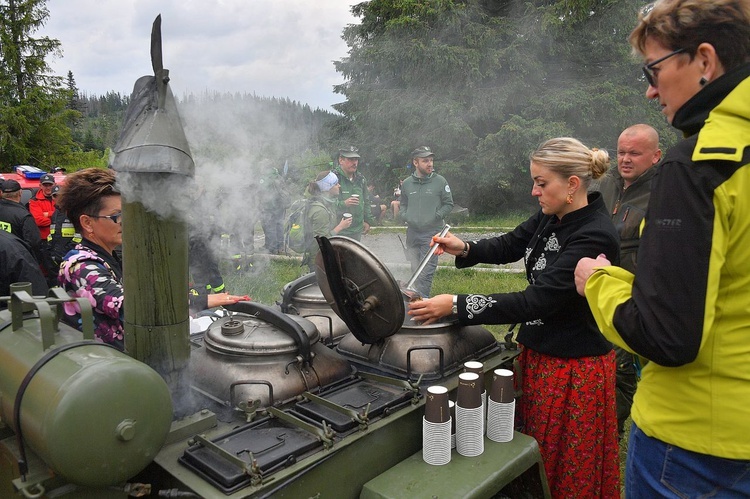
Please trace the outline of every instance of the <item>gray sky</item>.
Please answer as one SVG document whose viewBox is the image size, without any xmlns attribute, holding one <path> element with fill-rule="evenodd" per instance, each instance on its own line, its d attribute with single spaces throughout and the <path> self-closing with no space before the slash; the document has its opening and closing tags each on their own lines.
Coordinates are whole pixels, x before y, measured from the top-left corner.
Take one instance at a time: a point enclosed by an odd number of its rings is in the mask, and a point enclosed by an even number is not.
<svg viewBox="0 0 750 499">
<path fill-rule="evenodd" d="M 253 93 L 260 96 L 287 98 L 331 111 L 330 105 L 344 100 L 340 94 L 334 94 L 332 86 L 343 82 L 342 76 L 334 70 L 332 61 L 347 56 L 347 46 L 340 37 L 344 26 L 359 22 L 349 13 L 353 0 L 48 0 L 50 18 L 41 33 L 60 40 L 64 56 L 50 61 L 54 73 L 64 76 L 71 70 L 80 91 L 101 96 L 111 90 L 128 96 L 137 77 L 153 73 L 149 55 L 151 26 L 157 15 L 162 14 L 163 66 L 170 70 L 171 86 L 176 97 L 181 98 L 188 93 L 200 94 L 206 91 Z"/>
</svg>

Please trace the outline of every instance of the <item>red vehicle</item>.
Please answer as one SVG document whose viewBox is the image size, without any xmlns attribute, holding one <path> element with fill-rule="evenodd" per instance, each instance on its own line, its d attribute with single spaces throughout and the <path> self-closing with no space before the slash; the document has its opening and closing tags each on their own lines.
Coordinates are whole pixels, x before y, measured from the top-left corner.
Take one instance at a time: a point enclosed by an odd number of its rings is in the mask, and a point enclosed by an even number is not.
<svg viewBox="0 0 750 499">
<path fill-rule="evenodd" d="M 20 165 L 13 167 L 16 173 L 0 173 L 0 179 L 5 180 L 17 180 L 21 186 L 22 191 L 21 204 L 26 205 L 40 187 L 39 178 L 47 172 L 35 167 L 24 165 Z M 65 173 L 61 171 L 51 172 L 55 178 L 56 185 L 65 183 Z"/>
</svg>

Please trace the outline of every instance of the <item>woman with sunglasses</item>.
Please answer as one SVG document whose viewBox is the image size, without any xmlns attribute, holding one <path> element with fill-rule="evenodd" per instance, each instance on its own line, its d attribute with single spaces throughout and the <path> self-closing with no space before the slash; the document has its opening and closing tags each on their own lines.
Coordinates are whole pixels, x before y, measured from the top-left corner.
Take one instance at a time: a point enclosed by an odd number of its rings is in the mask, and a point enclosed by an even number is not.
<svg viewBox="0 0 750 499">
<path fill-rule="evenodd" d="M 658 101 L 668 121 L 686 137 L 666 153 L 652 187 L 649 208 L 642 231 L 636 275 L 610 265 L 606 258 L 582 258 L 576 269 L 577 290 L 585 295 L 600 329 L 609 340 L 651 361 L 644 367 L 634 400 L 626 469 L 625 495 L 632 499 L 651 497 L 750 497 L 750 440 L 747 433 L 750 412 L 750 194 L 750 0 L 660 0 L 643 11 L 629 41 L 646 62 L 647 97 Z"/>
<path fill-rule="evenodd" d="M 122 213 L 121 196 L 115 185 L 115 172 L 108 169 L 88 168 L 69 175 L 59 193 L 56 207 L 67 214 L 77 233 L 81 235 L 81 242 L 66 254 L 60 266 L 58 281 L 71 297 L 87 297 L 92 305 L 96 337 L 103 342 L 111 344 L 124 351 L 123 321 L 124 315 L 123 306 L 124 302 L 122 262 L 114 250 L 122 244 Z M 190 309 L 194 311 L 237 303 L 251 298 L 225 293 L 215 293 L 207 295 L 190 296 Z M 80 309 L 76 303 L 65 303 L 64 308 L 65 314 L 64 321 L 77 329 L 82 330 Z"/>
<path fill-rule="evenodd" d="M 122 244 L 121 210 L 121 197 L 115 186 L 115 173 L 110 169 L 88 168 L 69 175 L 60 191 L 57 202 L 58 209 L 64 210 L 82 241 L 67 253 L 60 267 L 58 281 L 70 296 L 87 298 L 92 304 L 96 337 L 103 342 L 111 344 L 122 350 L 124 346 L 122 319 L 123 291 L 122 281 L 123 277 L 121 261 L 114 250 Z M 64 307 L 65 314 L 64 321 L 75 328 L 82 329 L 80 309 L 77 303 L 66 303 Z"/>
</svg>

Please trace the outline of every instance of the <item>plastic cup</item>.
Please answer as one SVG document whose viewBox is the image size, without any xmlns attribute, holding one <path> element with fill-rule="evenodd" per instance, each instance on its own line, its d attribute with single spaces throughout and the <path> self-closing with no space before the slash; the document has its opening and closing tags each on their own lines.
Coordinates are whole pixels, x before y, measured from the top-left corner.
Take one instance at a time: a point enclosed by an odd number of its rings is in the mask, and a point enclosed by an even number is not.
<svg viewBox="0 0 750 499">
<path fill-rule="evenodd" d="M 449 400 L 449 408 L 451 415 L 451 447 L 452 449 L 456 447 L 456 421 L 455 406 L 455 402 Z"/>
<path fill-rule="evenodd" d="M 508 442 L 512 440 L 514 435 L 515 405 L 515 401 L 508 403 L 504 403 L 496 402 L 491 399 L 488 403 L 487 430 L 486 434 L 489 439 L 496 442 Z"/>
<path fill-rule="evenodd" d="M 423 459 L 427 464 L 434 465 L 443 465 L 449 463 L 451 458 L 451 437 L 450 432 L 451 424 L 450 420 L 443 423 L 432 423 L 423 418 Z"/>
<path fill-rule="evenodd" d="M 451 416 L 449 405 L 448 388 L 437 385 L 428 387 L 425 402 L 425 419 L 430 422 L 435 423 L 443 423 L 449 421 Z"/>
<path fill-rule="evenodd" d="M 513 402 L 515 398 L 514 375 L 513 371 L 506 369 L 495 369 L 493 372 L 493 377 L 489 397 L 493 402 L 508 403 Z"/>
<path fill-rule="evenodd" d="M 456 402 L 457 406 L 467 409 L 481 408 L 482 404 L 481 395 L 483 389 L 479 384 L 479 374 L 471 372 L 473 373 L 463 373 L 459 374 L 459 377 Z"/>
<path fill-rule="evenodd" d="M 484 427 L 483 423 L 484 413 L 482 406 L 471 409 L 465 409 L 459 405 L 456 408 L 457 421 L 456 422 L 456 449 L 459 454 L 468 457 L 473 457 L 482 454 L 484 450 Z"/>
<path fill-rule="evenodd" d="M 484 375 L 483 364 L 478 361 L 468 361 L 464 363 L 464 372 L 473 372 L 479 374 L 479 382 L 483 392 L 484 388 Z"/>
<path fill-rule="evenodd" d="M 351 219 L 352 218 L 352 214 L 350 213 L 343 213 L 343 218 L 347 219 Z"/>
</svg>

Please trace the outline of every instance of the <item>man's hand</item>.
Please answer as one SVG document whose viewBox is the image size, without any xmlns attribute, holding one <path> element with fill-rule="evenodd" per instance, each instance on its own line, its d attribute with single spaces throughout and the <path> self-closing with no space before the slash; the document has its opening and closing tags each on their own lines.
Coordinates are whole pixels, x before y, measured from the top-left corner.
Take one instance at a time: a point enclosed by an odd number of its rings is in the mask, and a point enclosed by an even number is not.
<svg viewBox="0 0 750 499">
<path fill-rule="evenodd" d="M 597 268 L 599 268 L 612 265 L 611 263 L 604 254 L 600 254 L 596 259 L 586 257 L 579 260 L 574 273 L 575 278 L 576 290 L 581 296 L 585 296 L 585 287 L 588 280 Z"/>
</svg>

